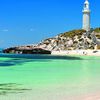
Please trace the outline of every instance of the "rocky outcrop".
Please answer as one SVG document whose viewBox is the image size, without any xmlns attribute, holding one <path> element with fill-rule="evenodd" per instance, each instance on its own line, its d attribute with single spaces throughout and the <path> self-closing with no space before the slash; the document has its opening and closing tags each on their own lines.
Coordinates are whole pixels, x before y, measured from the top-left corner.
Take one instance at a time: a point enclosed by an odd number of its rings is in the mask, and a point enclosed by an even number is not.
<svg viewBox="0 0 100 100">
<path fill-rule="evenodd" d="M 14 53 L 29 54 L 50 54 L 52 50 L 53 51 L 66 50 L 84 50 L 82 49 L 86 50 L 88 49 L 92 50 L 96 49 L 94 50 L 100 49 L 100 28 L 95 28 L 97 29 L 91 29 L 91 31 L 87 32 L 86 31 L 81 29 L 82 30 L 73 30 L 68 32 L 62 33 L 52 38 L 49 38 L 44 40 L 38 44 L 36 45 L 31 45 L 21 46 L 9 48 L 4 50 L 3 52 L 6 53 Z"/>
<path fill-rule="evenodd" d="M 86 50 L 89 49 L 93 49 L 91 50 L 96 49 L 100 49 L 98 48 L 100 44 L 100 38 L 98 38 L 100 35 L 100 33 L 95 32 L 94 30 L 89 31 L 91 32 L 87 32 L 84 30 L 74 30 L 72 31 L 71 31 L 60 34 L 57 36 L 56 37 L 47 39 L 43 41 L 39 44 L 38 45 L 38 46 L 52 51 L 53 50 L 73 50 L 80 49 L 78 50 L 82 49 Z M 97 35 L 98 34 L 98 37 Z"/>
<path fill-rule="evenodd" d="M 16 47 L 8 48 L 2 51 L 5 53 L 10 53 L 13 54 L 11 53 L 20 54 L 51 54 L 51 51 L 40 48 L 29 46 L 19 46 L 21 47 Z"/>
</svg>

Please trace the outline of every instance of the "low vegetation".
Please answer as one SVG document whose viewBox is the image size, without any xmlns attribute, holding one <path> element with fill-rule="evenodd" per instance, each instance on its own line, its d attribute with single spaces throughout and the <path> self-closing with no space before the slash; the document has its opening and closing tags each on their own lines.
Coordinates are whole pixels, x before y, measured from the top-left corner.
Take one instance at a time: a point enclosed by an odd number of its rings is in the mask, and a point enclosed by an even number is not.
<svg viewBox="0 0 100 100">
<path fill-rule="evenodd" d="M 94 32 L 99 33 L 100 33 L 100 28 L 96 28 L 95 27 Z"/>
<path fill-rule="evenodd" d="M 81 29 L 79 30 L 74 30 L 67 32 L 61 34 L 61 36 L 66 37 L 72 38 L 77 35 L 78 36 L 82 36 L 83 33 L 87 31 Z"/>
</svg>

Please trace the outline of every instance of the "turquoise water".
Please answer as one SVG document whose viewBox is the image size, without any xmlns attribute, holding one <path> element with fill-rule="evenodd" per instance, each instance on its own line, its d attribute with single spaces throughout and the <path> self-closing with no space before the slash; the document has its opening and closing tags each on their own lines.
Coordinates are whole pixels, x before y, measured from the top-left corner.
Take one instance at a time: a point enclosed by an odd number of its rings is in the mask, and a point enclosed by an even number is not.
<svg viewBox="0 0 100 100">
<path fill-rule="evenodd" d="M 20 92 L 22 93 L 26 93 L 27 91 L 31 93 L 34 93 L 34 95 L 35 100 L 50 100 L 46 98 L 50 98 L 52 100 L 78 100 L 79 97 L 83 100 L 82 98 L 84 98 L 88 96 L 93 96 L 100 92 L 100 57 L 84 56 L 73 56 L 75 57 L 69 56 L 64 56 L 36 55 L 10 55 L 0 54 L 0 93 L 1 95 L 6 94 L 8 95 L 14 93 L 13 95 L 14 95 L 18 93 L 21 95 Z M 86 100 L 93 100 L 91 99 L 83 99 Z M 31 95 L 32 99 L 33 97 L 32 98 L 33 95 Z M 3 100 L 4 99 L 0 99 L 1 100 Z M 24 99 L 22 100 L 27 100 L 25 99 Z M 42 98 L 44 99 L 39 99 Z"/>
</svg>

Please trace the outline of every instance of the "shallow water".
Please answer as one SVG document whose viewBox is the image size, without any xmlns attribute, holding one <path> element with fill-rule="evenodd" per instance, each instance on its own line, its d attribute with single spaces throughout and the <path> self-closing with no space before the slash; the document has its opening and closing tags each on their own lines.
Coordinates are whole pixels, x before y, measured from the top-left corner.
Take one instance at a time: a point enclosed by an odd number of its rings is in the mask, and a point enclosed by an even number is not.
<svg viewBox="0 0 100 100">
<path fill-rule="evenodd" d="M 69 56 L 64 56 L 36 55 L 10 55 L 0 54 L 0 100 L 100 100 L 99 93 L 100 95 L 100 57 L 80 56 L 73 56 L 75 57 Z"/>
</svg>

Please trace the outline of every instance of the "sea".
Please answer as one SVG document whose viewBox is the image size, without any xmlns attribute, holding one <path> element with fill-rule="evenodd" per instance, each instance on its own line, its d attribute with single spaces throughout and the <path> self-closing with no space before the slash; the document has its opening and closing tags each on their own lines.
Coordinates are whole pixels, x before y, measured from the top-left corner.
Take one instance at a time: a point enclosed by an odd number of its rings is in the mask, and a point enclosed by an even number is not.
<svg viewBox="0 0 100 100">
<path fill-rule="evenodd" d="M 0 100 L 100 100 L 100 57 L 92 56 L 65 56 L 45 55 L 33 55 L 9 54 L 5 54 L 1 53 L 0 56 Z"/>
</svg>

